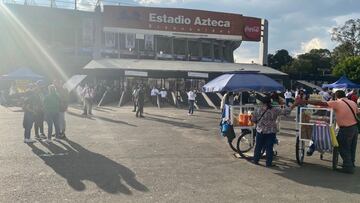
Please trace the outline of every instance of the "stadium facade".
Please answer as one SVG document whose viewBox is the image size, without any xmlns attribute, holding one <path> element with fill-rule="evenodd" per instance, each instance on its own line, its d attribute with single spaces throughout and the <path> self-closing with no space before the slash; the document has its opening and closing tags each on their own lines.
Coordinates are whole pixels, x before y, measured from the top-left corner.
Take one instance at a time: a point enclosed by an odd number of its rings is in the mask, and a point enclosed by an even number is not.
<svg viewBox="0 0 360 203">
<path fill-rule="evenodd" d="M 140 80 L 148 84 L 174 89 L 200 88 L 205 82 L 225 72 L 243 70 L 258 71 L 272 77 L 281 82 L 287 79 L 287 75 L 279 71 L 266 67 L 268 44 L 268 22 L 264 19 L 249 17 L 238 14 L 186 9 L 127 6 L 98 6 L 92 12 L 36 6 L 8 4 L 8 7 L 40 41 L 55 58 L 68 75 L 83 72 L 99 80 L 114 81 L 124 87 L 129 88 Z M 259 44 L 259 64 L 244 64 L 234 63 L 234 51 L 240 46 L 243 41 L 250 41 Z M 29 56 L 23 57 L 29 53 L 20 53 L 15 50 L 22 50 L 26 51 L 16 35 L 2 33 L 3 43 L 13 43 L 3 57 L 8 60 L 6 56 L 13 55 L 28 65 L 33 57 Z M 47 66 L 36 61 L 34 66 Z M 10 61 L 9 65 L 16 64 L 14 61 Z M 27 49 L 31 53 L 31 45 Z M 8 30 L 12 26 L 8 24 Z"/>
</svg>

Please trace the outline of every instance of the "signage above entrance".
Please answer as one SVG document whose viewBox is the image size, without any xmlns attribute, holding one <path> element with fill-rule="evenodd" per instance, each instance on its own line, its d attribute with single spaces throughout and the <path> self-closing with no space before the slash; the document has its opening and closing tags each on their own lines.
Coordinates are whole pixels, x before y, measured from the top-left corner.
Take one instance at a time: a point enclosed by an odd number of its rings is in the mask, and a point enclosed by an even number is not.
<svg viewBox="0 0 360 203">
<path fill-rule="evenodd" d="M 196 38 L 210 38 L 230 40 L 256 41 L 260 41 L 261 33 L 261 19 L 257 18 L 243 16 L 238 14 L 225 13 L 186 9 L 164 8 L 132 7 L 130 6 L 104 6 L 104 31 L 132 32 L 138 34 L 154 34 Z"/>
<path fill-rule="evenodd" d="M 148 72 L 138 71 L 125 71 L 125 75 L 127 76 L 131 76 L 144 77 L 148 77 Z"/>
<path fill-rule="evenodd" d="M 188 72 L 188 77 L 199 78 L 209 78 L 209 74 L 207 73 L 193 72 Z"/>
</svg>

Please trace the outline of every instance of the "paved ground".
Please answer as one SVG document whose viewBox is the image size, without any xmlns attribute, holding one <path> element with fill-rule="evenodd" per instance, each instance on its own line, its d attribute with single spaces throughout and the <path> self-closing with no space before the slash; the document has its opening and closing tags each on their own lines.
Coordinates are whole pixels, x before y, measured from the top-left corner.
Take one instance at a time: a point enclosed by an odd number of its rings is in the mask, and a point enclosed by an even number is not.
<svg viewBox="0 0 360 203">
<path fill-rule="evenodd" d="M 272 169 L 253 165 L 242 159 L 235 159 L 225 140 L 218 135 L 218 113 L 210 110 L 201 112 L 196 112 L 196 116 L 188 117 L 185 110 L 167 109 L 146 109 L 145 119 L 136 119 L 130 108 L 102 108 L 94 111 L 94 118 L 82 118 L 78 108 L 73 107 L 67 115 L 69 140 L 48 145 L 40 142 L 30 145 L 22 143 L 22 113 L 12 109 L 0 108 L 0 189 L 0 202 L 261 202 L 265 201 L 276 202 L 300 201 L 307 202 L 358 202 L 360 197 L 360 168 L 355 175 L 340 174 L 331 170 L 331 161 L 320 161 L 318 155 L 310 158 L 306 157 L 306 164 L 300 168 L 295 162 L 295 140 L 292 129 L 287 130 L 288 134 L 280 135 L 279 157 L 276 162 L 278 166 Z M 286 128 L 292 128 L 293 123 L 291 118 L 282 125 Z M 330 160 L 329 154 L 325 159 Z"/>
</svg>

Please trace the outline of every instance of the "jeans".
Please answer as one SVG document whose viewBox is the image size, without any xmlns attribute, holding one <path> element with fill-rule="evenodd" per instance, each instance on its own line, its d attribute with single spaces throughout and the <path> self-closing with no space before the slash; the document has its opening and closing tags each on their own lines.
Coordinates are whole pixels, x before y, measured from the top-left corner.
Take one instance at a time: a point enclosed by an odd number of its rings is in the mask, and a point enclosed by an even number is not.
<svg viewBox="0 0 360 203">
<path fill-rule="evenodd" d="M 193 100 L 189 100 L 189 112 L 187 113 L 192 114 L 194 113 L 194 105 L 195 101 Z"/>
<path fill-rule="evenodd" d="M 46 112 L 46 120 L 48 127 L 48 139 L 51 139 L 52 134 L 53 130 L 53 125 L 55 128 L 55 137 L 58 138 L 60 133 L 59 124 L 59 113 L 48 112 L 47 114 Z"/>
<path fill-rule="evenodd" d="M 273 157 L 273 146 L 275 142 L 276 137 L 276 133 L 264 134 L 257 132 L 256 137 L 256 142 L 254 154 L 254 162 L 257 163 L 258 163 L 261 157 L 262 153 L 261 154 L 263 148 L 264 149 L 266 150 L 266 166 L 270 166 L 272 165 Z"/>
<path fill-rule="evenodd" d="M 65 116 L 65 112 L 59 112 L 59 123 L 58 121 L 59 125 L 59 129 L 60 133 L 64 133 L 66 129 L 66 123 Z"/>
<path fill-rule="evenodd" d="M 34 117 L 34 123 L 35 121 L 34 125 L 35 135 L 38 136 L 39 134 L 39 130 L 40 132 L 40 134 L 44 134 L 44 112 L 37 112 L 36 116 L 35 114 Z"/>
<path fill-rule="evenodd" d="M 355 159 L 357 143 L 358 134 L 358 130 L 356 125 L 348 127 L 341 127 L 338 133 L 337 139 L 339 144 L 339 153 L 343 160 L 343 165 L 344 169 L 352 169 L 355 163 Z"/>
<path fill-rule="evenodd" d="M 25 110 L 24 114 L 23 123 L 24 130 L 25 128 L 24 134 L 24 138 L 26 139 L 30 139 L 31 135 L 31 131 L 34 121 L 34 114 L 30 112 L 26 112 Z"/>
<path fill-rule="evenodd" d="M 289 103 L 290 103 L 292 99 L 290 98 L 286 98 L 285 100 L 287 108 L 288 106 L 289 108 Z"/>
</svg>

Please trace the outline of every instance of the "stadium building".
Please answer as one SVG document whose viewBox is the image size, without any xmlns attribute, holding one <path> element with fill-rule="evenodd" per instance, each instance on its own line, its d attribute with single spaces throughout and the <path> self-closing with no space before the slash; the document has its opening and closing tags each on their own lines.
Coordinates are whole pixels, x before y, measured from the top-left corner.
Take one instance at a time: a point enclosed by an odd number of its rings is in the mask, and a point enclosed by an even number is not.
<svg viewBox="0 0 360 203">
<path fill-rule="evenodd" d="M 129 90 L 140 81 L 148 85 L 162 87 L 175 92 L 192 88 L 200 89 L 205 82 L 225 72 L 244 70 L 261 72 L 281 82 L 287 80 L 288 76 L 282 72 L 266 67 L 268 46 L 268 22 L 264 19 L 236 14 L 187 9 L 105 5 L 96 7 L 93 12 L 40 6 L 35 6 L 12 4 L 6 4 L 9 9 L 34 35 L 46 48 L 68 75 L 79 73 L 85 74 L 97 81 L 110 81 L 124 91 Z M 19 63 L 30 64 L 45 72 L 48 65 L 40 60 L 34 60 L 31 54 L 34 54 L 31 45 L 24 46 L 21 42 L 19 34 L 2 34 L 3 43 L 8 43 L 7 52 L 2 56 L 9 66 Z M 259 58 L 260 64 L 244 64 L 234 63 L 234 52 L 244 40 L 259 44 Z M 3 19 L 5 29 L 13 29 L 12 24 Z M 15 41 L 15 47 L 10 44 Z M 18 58 L 16 62 L 11 60 Z M 17 51 L 23 50 L 21 54 Z"/>
</svg>

